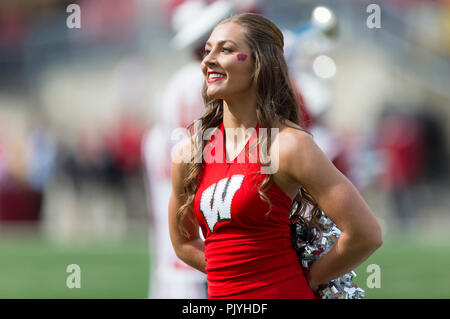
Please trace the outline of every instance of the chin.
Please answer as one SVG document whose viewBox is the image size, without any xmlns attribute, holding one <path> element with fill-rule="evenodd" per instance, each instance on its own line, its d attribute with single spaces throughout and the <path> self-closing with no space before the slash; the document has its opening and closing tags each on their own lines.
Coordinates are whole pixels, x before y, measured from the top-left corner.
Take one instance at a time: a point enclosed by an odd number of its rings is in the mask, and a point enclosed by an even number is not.
<svg viewBox="0 0 450 319">
<path fill-rule="evenodd" d="M 208 98 L 209 97 L 213 99 L 223 99 L 223 95 L 221 94 L 219 93 L 221 92 L 211 92 L 211 93 L 207 91 Z"/>
</svg>

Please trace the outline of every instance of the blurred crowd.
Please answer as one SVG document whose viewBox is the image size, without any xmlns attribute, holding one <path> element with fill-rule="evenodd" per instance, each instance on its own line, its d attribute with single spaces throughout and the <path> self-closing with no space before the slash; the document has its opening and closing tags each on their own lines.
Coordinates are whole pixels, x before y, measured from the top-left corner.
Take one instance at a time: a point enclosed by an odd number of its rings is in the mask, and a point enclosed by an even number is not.
<svg viewBox="0 0 450 319">
<path fill-rule="evenodd" d="M 59 184 L 71 184 L 75 199 L 92 190 L 88 187 L 92 185 L 101 197 L 101 190 L 107 188 L 123 196 L 130 218 L 142 218 L 146 211 L 136 211 L 135 201 L 143 201 L 141 207 L 145 205 L 145 199 L 136 199 L 130 192 L 136 191 L 136 187 L 143 187 L 141 151 L 141 143 L 145 128 L 137 117 L 132 114 L 125 113 L 117 119 L 117 123 L 107 127 L 82 127 L 73 137 L 72 143 L 68 143 L 57 135 L 57 131 L 48 121 L 40 109 L 28 109 L 27 114 L 27 122 L 21 131 L 2 135 L 0 142 L 0 220 L 2 224 L 19 221 L 26 222 L 38 222 L 46 217 L 43 212 L 44 196 L 51 196 L 52 187 Z"/>
<path fill-rule="evenodd" d="M 39 222 L 65 219 L 64 225 L 95 220 L 98 210 L 92 207 L 103 207 L 102 223 L 109 225 L 113 215 L 124 223 L 131 221 L 148 221 L 152 207 L 150 161 L 160 153 L 166 154 L 162 161 L 169 161 L 167 146 L 147 138 L 157 133 L 164 135 L 168 144 L 171 131 L 179 126 L 184 127 L 202 111 L 197 90 L 181 106 L 176 94 L 189 91 L 173 81 L 178 71 L 196 69 L 208 26 L 199 35 L 191 25 L 197 11 L 220 1 L 181 0 L 161 1 L 128 0 L 16 1 L 0 2 L 0 226 L 19 221 Z M 449 206 L 445 194 L 448 190 L 449 129 L 450 5 L 448 1 L 397 0 L 393 1 L 324 1 L 319 7 L 311 1 L 231 1 L 221 1 L 228 4 L 231 12 L 257 12 L 267 15 L 281 27 L 285 36 L 285 54 L 304 114 L 305 125 L 313 134 L 316 141 L 333 162 L 363 193 L 380 192 L 386 194 L 387 212 L 379 212 L 379 218 L 398 219 L 403 227 L 424 211 L 437 211 L 432 207 L 444 207 L 437 213 L 447 214 Z M 381 7 L 381 29 L 366 28 L 367 6 L 373 2 Z M 81 9 L 81 29 L 69 29 L 66 24 L 67 5 L 77 3 Z M 196 84 L 201 89 L 201 75 L 186 71 Z M 198 103 L 197 107 L 189 109 L 188 103 Z M 81 206 L 80 202 L 86 197 L 92 198 Z M 417 204 L 429 201 L 429 207 Z"/>
</svg>

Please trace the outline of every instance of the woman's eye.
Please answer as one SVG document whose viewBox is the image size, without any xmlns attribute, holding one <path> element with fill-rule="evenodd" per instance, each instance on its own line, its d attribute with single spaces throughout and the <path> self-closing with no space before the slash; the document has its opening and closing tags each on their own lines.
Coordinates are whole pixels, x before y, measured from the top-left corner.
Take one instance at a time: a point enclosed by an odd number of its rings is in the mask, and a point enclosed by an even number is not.
<svg viewBox="0 0 450 319">
<path fill-rule="evenodd" d="M 204 56 L 205 58 L 208 54 L 209 56 L 210 50 L 204 50 L 203 58 Z"/>
<path fill-rule="evenodd" d="M 223 51 L 231 53 L 229 52 L 233 52 L 232 49 L 224 48 L 223 47 Z"/>
</svg>

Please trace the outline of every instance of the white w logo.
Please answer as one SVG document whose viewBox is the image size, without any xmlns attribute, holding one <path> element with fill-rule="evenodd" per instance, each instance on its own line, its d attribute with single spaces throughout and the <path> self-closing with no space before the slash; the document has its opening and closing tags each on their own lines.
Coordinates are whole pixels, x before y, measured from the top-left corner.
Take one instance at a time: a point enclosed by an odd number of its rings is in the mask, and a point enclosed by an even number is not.
<svg viewBox="0 0 450 319">
<path fill-rule="evenodd" d="M 244 175 L 234 175 L 230 178 L 224 178 L 217 183 L 210 186 L 205 190 L 203 192 L 200 201 L 200 211 L 203 215 L 207 223 L 209 229 L 212 233 L 216 224 L 216 223 L 232 219 L 231 218 L 231 203 L 236 192 L 240 187 L 244 178 Z"/>
</svg>

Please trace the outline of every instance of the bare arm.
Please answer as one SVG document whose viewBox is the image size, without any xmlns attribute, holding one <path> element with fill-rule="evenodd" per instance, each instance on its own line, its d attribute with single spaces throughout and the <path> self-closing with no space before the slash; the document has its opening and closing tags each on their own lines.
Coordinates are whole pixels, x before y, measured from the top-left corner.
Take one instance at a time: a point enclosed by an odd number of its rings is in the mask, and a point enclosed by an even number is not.
<svg viewBox="0 0 450 319">
<path fill-rule="evenodd" d="M 172 244 L 176 254 L 179 258 L 187 264 L 205 273 L 206 263 L 204 253 L 204 245 L 203 241 L 199 236 L 199 227 L 197 223 L 193 224 L 187 221 L 184 225 L 189 234 L 189 238 L 180 232 L 178 222 L 176 215 L 179 208 L 184 204 L 181 198 L 186 166 L 180 159 L 183 155 L 183 150 L 188 144 L 185 143 L 175 152 L 171 170 L 172 178 L 172 191 L 169 203 L 169 231 Z M 193 214 L 192 210 L 189 214 Z"/>
<path fill-rule="evenodd" d="M 319 285 L 341 276 L 355 268 L 368 258 L 382 243 L 382 234 L 381 229 L 374 215 L 362 197 L 352 183 L 335 167 L 307 133 L 296 130 L 289 132 L 283 143 L 284 147 L 282 153 L 285 160 L 289 178 L 305 187 L 328 217 L 338 226 L 342 233 L 331 250 L 312 265 L 310 271 L 310 286 L 315 291 Z"/>
</svg>

